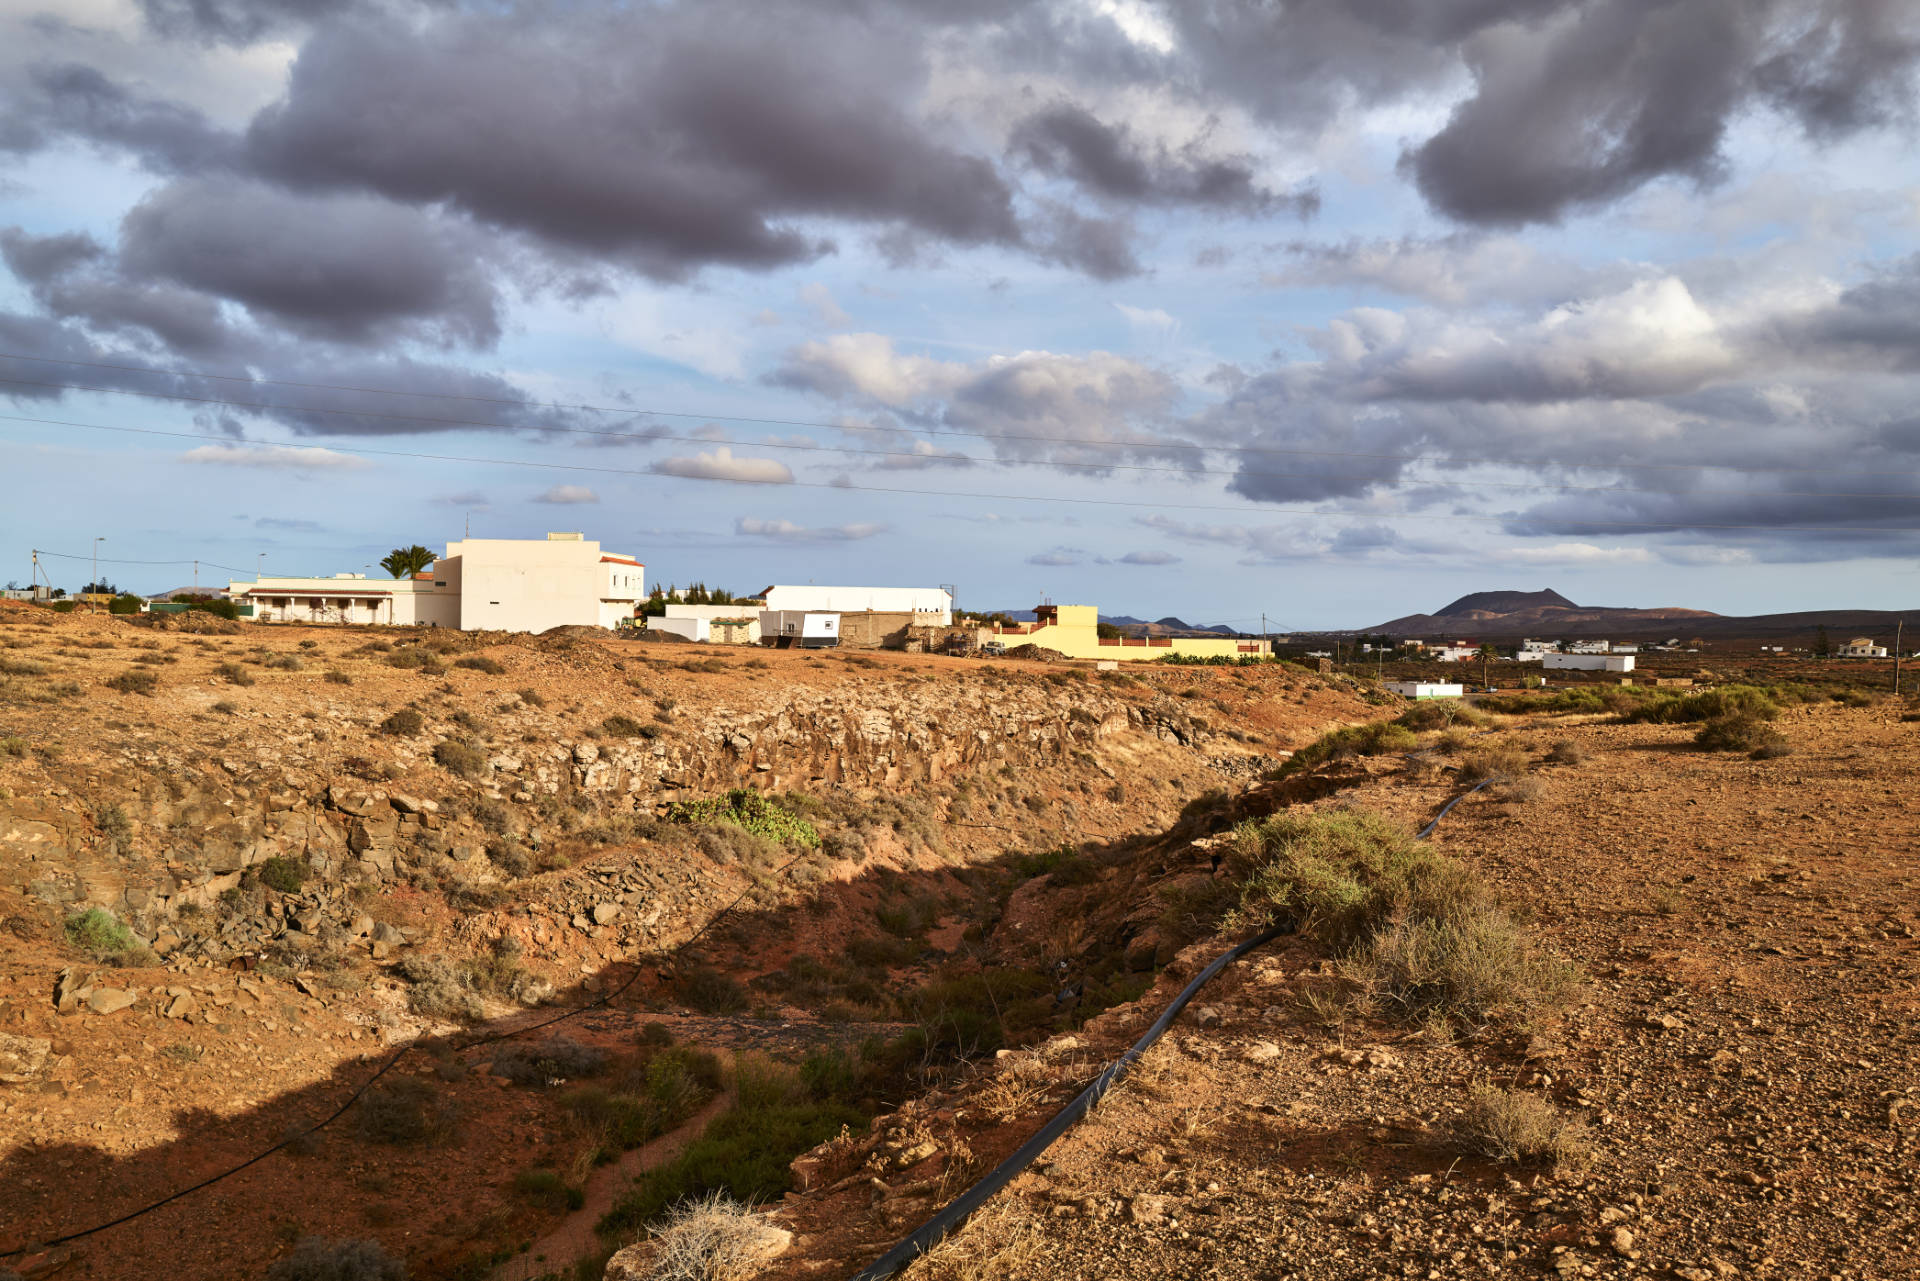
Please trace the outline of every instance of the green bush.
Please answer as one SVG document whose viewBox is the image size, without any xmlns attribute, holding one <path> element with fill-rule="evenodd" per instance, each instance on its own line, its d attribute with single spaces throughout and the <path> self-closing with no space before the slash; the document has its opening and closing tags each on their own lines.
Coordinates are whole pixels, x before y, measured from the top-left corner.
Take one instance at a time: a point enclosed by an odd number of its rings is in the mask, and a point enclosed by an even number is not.
<svg viewBox="0 0 1920 1281">
<path fill-rule="evenodd" d="M 1488 779 L 1507 781 L 1518 779 L 1526 773 L 1531 761 L 1523 747 L 1513 742 L 1496 741 L 1477 746 L 1463 754 L 1456 776 L 1461 783 L 1476 783 Z"/>
<path fill-rule="evenodd" d="M 694 967 L 683 973 L 675 982 L 674 989 L 679 998 L 691 1008 L 707 1014 L 739 1013 L 749 1007 L 750 999 L 747 990 L 735 979 L 709 967 Z"/>
<path fill-rule="evenodd" d="M 415 1077 L 399 1077 L 386 1079 L 363 1095 L 355 1106 L 357 1129 L 362 1137 L 371 1141 L 394 1146 L 415 1146 L 446 1141 L 456 1132 L 459 1111 L 453 1101 L 424 1079 Z"/>
<path fill-rule="evenodd" d="M 297 893 L 309 876 L 311 870 L 306 860 L 274 855 L 257 866 L 259 880 L 270 889 L 287 894 Z"/>
<path fill-rule="evenodd" d="M 1395 719 L 1394 723 L 1412 731 L 1444 730 L 1456 726 L 1479 726 L 1485 724 L 1487 717 L 1461 700 L 1448 698 L 1419 701 Z"/>
<path fill-rule="evenodd" d="M 811 849 L 820 846 L 820 836 L 813 824 L 757 791 L 746 788 L 735 788 L 718 798 L 674 803 L 668 806 L 667 819 L 680 823 L 703 824 L 723 823 L 739 827 L 750 833 L 785 845 Z"/>
<path fill-rule="evenodd" d="M 403 737 L 417 736 L 425 728 L 425 718 L 420 712 L 412 708 L 402 708 L 392 713 L 381 722 L 378 728 L 380 733 L 390 736 Z"/>
<path fill-rule="evenodd" d="M 108 959 L 134 951 L 139 945 L 127 926 L 105 909 L 94 907 L 68 916 L 63 923 L 63 932 L 68 942 L 98 959 Z"/>
<path fill-rule="evenodd" d="M 129 669 L 104 682 L 108 688 L 124 693 L 144 695 L 151 695 L 158 683 L 156 674 L 150 671 L 139 669 Z"/>
<path fill-rule="evenodd" d="M 573 1040 L 563 1035 L 557 1035 L 538 1042 L 507 1041 L 497 1046 L 492 1057 L 493 1072 L 519 1085 L 550 1086 L 585 1077 L 596 1076 L 607 1068 L 607 1054 L 602 1050 Z"/>
<path fill-rule="evenodd" d="M 458 658 L 453 665 L 458 668 L 475 670 L 492 675 L 503 675 L 506 670 L 504 666 L 492 658 L 480 655 Z"/>
<path fill-rule="evenodd" d="M 1784 736 L 1759 716 L 1745 712 L 1736 711 L 1715 716 L 1703 724 L 1694 736 L 1694 745 L 1704 751 L 1729 752 L 1746 752 L 1754 759 L 1770 759 L 1787 754 L 1790 750 Z"/>
<path fill-rule="evenodd" d="M 1418 741 L 1412 732 L 1403 726 L 1389 722 L 1374 722 L 1332 731 L 1299 750 L 1274 773 L 1273 777 L 1281 778 L 1313 769 L 1330 761 L 1411 751 L 1418 747 Z"/>
<path fill-rule="evenodd" d="M 117 615 L 128 615 L 137 614 L 141 612 L 145 602 L 141 597 L 128 593 L 121 593 L 111 600 L 108 607 L 110 614 Z"/>
<path fill-rule="evenodd" d="M 1662 692 L 1623 712 L 1620 718 L 1625 723 L 1685 724 L 1736 716 L 1760 720 L 1776 720 L 1781 710 L 1773 691 L 1752 686 L 1732 685 L 1724 688 L 1683 695 Z"/>
</svg>

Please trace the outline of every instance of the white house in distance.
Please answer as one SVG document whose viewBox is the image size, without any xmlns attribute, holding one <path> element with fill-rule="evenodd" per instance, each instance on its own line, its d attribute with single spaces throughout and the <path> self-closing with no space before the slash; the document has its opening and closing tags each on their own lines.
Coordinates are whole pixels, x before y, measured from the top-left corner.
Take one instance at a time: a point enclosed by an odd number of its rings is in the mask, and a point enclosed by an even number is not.
<svg viewBox="0 0 1920 1281">
<path fill-rule="evenodd" d="M 772 585 L 763 590 L 764 609 L 773 612 L 834 613 L 898 613 L 915 615 L 915 625 L 951 626 L 952 621 L 952 597 L 945 589 L 798 585 Z"/>
<path fill-rule="evenodd" d="M 1464 685 L 1456 683 L 1438 683 L 1407 681 L 1390 681 L 1382 683 L 1385 689 L 1413 700 L 1460 698 L 1465 694 Z"/>
<path fill-rule="evenodd" d="M 1442 645 L 1428 650 L 1427 657 L 1431 660 L 1444 663 L 1451 663 L 1475 659 L 1479 653 L 1479 645 Z"/>
<path fill-rule="evenodd" d="M 1624 673 L 1634 671 L 1636 659 L 1633 655 L 1618 655 L 1607 653 L 1565 653 L 1549 652 L 1542 656 L 1543 668 L 1550 670 L 1586 670 Z"/>
<path fill-rule="evenodd" d="M 648 619 L 648 630 L 674 633 L 695 641 L 719 640 L 723 643 L 757 644 L 761 638 L 760 602 L 744 601 L 724 605 L 706 604 L 665 604 L 663 615 Z"/>
<path fill-rule="evenodd" d="M 1886 658 L 1889 652 L 1888 648 L 1877 644 L 1870 638 L 1859 637 L 1851 640 L 1837 648 L 1836 655 L 1840 657 L 1879 658 Z"/>
<path fill-rule="evenodd" d="M 254 582 L 230 582 L 228 599 L 254 605 L 256 621 L 420 625 L 538 633 L 567 624 L 611 628 L 633 615 L 644 596 L 644 564 L 629 556 L 603 552 L 599 543 L 577 533 L 549 533 L 544 540 L 466 539 L 452 542 L 431 570 L 409 579 L 381 580 L 353 573 L 326 577 L 262 577 Z"/>
</svg>

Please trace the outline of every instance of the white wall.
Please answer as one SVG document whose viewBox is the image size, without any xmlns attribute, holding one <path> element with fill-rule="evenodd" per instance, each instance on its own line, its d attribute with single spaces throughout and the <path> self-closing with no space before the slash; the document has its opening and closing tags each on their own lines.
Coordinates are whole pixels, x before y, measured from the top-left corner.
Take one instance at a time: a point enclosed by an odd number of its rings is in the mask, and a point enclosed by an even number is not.
<svg viewBox="0 0 1920 1281">
<path fill-rule="evenodd" d="M 706 642 L 710 640 L 711 623 L 706 619 L 695 618 L 653 617 L 648 620 L 647 630 L 678 635 L 692 641 Z"/>
<path fill-rule="evenodd" d="M 1568 653 L 1570 654 L 1550 653 L 1543 656 L 1543 666 L 1547 669 L 1578 670 L 1593 670 L 1615 672 L 1629 672 L 1635 669 L 1635 657 L 1631 655 Z"/>
<path fill-rule="evenodd" d="M 1464 686 L 1459 684 L 1411 682 L 1384 682 L 1384 687 L 1405 697 L 1417 699 L 1450 698 L 1458 698 L 1463 696 L 1465 691 Z"/>
<path fill-rule="evenodd" d="M 739 604 L 718 605 L 706 604 L 676 604 L 670 603 L 665 606 L 665 617 L 670 618 L 714 620 L 721 619 L 755 619 L 763 608 L 758 604 L 747 605 Z"/>
<path fill-rule="evenodd" d="M 644 594 L 644 567 L 625 559 L 605 561 L 598 541 L 550 536 L 545 540 L 503 540 L 467 539 L 448 543 L 446 559 L 460 561 L 460 627 L 469 630 L 499 630 L 537 633 L 568 625 L 610 628 L 633 613 Z"/>
<path fill-rule="evenodd" d="M 764 592 L 766 610 L 844 613 L 869 612 L 937 613 L 936 625 L 951 625 L 951 596 L 943 589 L 797 585 L 776 585 Z"/>
</svg>

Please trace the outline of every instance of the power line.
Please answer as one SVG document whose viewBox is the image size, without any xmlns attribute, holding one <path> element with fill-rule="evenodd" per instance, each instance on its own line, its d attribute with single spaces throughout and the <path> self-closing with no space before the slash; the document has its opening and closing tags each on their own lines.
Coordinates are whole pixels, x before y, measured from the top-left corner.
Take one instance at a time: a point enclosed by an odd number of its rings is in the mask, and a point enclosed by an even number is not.
<svg viewBox="0 0 1920 1281">
<path fill-rule="evenodd" d="M 718 414 L 696 411 L 601 405 L 296 381 L 40 356 L 0 351 L 0 359 L 16 360 L 155 375 L 166 378 L 189 378 L 260 385 L 501 405 L 517 409 L 549 409 L 636 417 L 697 418 L 711 421 L 851 432 L 862 431 L 890 434 L 905 431 L 931 436 L 1070 445 L 1085 448 L 1125 449 L 1338 458 L 1459 465 L 1523 466 L 1600 470 L 1717 471 L 1768 473 L 1850 474 L 1849 469 L 1788 464 L 1585 462 L 1510 457 L 1464 457 L 1441 454 L 1408 454 L 1236 445 L 1207 445 L 1170 441 L 1109 441 L 1012 433 L 998 433 Z M 390 415 L 415 421 L 458 421 L 411 415 Z M 375 411 L 338 411 L 306 409 L 301 412 L 362 412 L 379 417 Z M 542 425 L 528 429 L 565 431 L 570 429 Z M 512 424 L 473 424 L 511 430 Z M 260 409 L 299 409 L 295 407 L 260 405 Z M 92 389 L 152 394 L 130 389 Z M 244 403 L 212 401 L 242 407 Z"/>
<path fill-rule="evenodd" d="M 1052 506 L 1095 506 L 1173 511 L 1228 512 L 1243 516 L 1295 515 L 1324 519 L 1336 513 L 1310 508 L 1253 507 L 1219 504 L 1188 504 L 1154 501 L 924 489 L 833 481 L 736 481 L 723 477 L 686 476 L 663 471 L 369 448 L 255 441 L 213 441 L 201 434 L 60 420 L 34 416 L 0 415 L 0 422 L 31 423 L 214 443 L 228 448 L 295 449 L 334 454 L 476 464 L 709 483 L 762 485 L 772 488 L 810 488 L 940 498 L 1043 503 Z M 1784 525 L 1777 523 L 1712 523 L 1688 521 L 1598 521 L 1555 518 L 1558 526 L 1601 529 L 1702 530 L 1854 534 L 1869 533 L 1920 533 L 1920 527 L 1873 525 L 1845 526 Z M 1365 512 L 1373 519 L 1522 523 L 1505 516 L 1462 513 Z"/>
<path fill-rule="evenodd" d="M 528 429 L 640 442 L 667 441 L 735 447 L 854 455 L 929 462 L 960 462 L 990 466 L 1030 466 L 1098 472 L 1125 471 L 1192 477 L 1209 476 L 1249 479 L 1378 480 L 1357 473 L 1248 471 L 1131 463 L 982 457 L 967 454 L 925 455 L 906 450 L 869 449 L 811 443 L 736 440 L 658 432 L 600 431 L 588 428 L 546 425 Z M 345 408 L 238 401 L 166 392 L 0 377 L 2 384 L 138 397 L 270 412 L 331 415 L 355 418 L 513 431 L 512 424 Z M 1399 482 L 1516 491 L 1544 491 L 1666 495 L 1680 497 L 1819 498 L 1881 499 L 1912 502 L 1920 499 L 1916 493 L 1700 489 L 1678 490 L 1609 485 L 1581 485 L 1410 477 Z"/>
<path fill-rule="evenodd" d="M 250 569 L 227 566 L 199 558 L 188 558 L 168 560 L 134 560 L 114 558 L 99 558 L 100 563 L 127 565 L 158 566 L 198 565 L 241 573 L 251 573 Z M 53 552 L 43 549 L 32 549 L 37 556 L 81 560 L 91 559 L 88 555 Z"/>
</svg>

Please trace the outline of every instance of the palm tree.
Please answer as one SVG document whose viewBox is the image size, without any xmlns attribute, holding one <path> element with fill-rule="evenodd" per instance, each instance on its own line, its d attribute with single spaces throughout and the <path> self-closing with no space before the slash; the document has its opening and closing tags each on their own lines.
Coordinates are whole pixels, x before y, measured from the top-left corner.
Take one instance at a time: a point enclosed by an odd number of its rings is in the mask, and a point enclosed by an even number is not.
<svg viewBox="0 0 1920 1281">
<path fill-rule="evenodd" d="M 396 548 L 378 563 L 395 579 L 409 578 L 433 565 L 437 560 L 435 554 L 419 544 L 404 548 Z"/>
<path fill-rule="evenodd" d="M 1482 662 L 1483 672 L 1483 688 L 1488 687 L 1488 666 L 1491 661 L 1499 657 L 1497 650 L 1489 643 L 1483 643 L 1478 648 L 1477 655 Z"/>
</svg>

